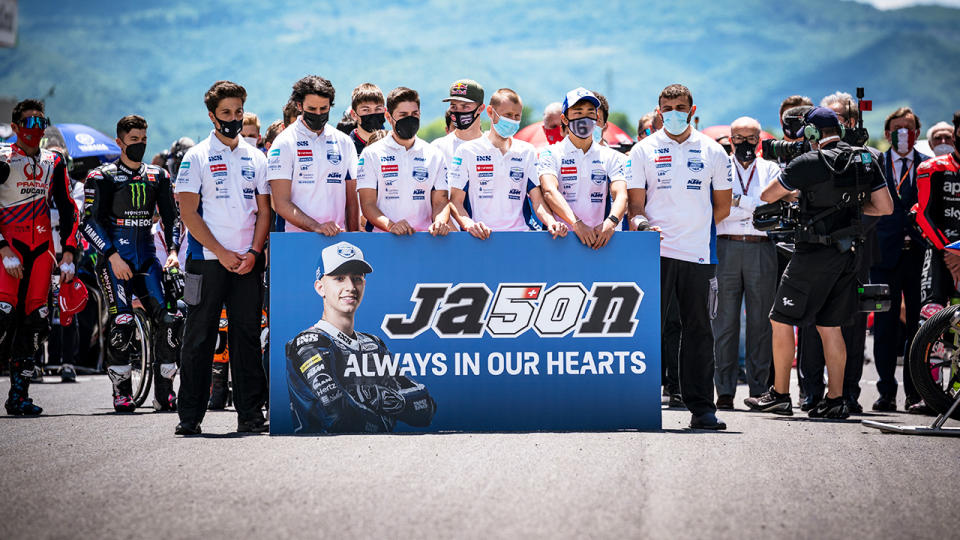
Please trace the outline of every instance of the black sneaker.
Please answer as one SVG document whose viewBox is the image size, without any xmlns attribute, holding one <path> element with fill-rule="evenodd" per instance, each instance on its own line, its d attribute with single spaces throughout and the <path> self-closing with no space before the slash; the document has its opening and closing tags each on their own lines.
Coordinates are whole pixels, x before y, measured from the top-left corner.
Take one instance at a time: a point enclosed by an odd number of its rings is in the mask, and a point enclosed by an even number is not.
<svg viewBox="0 0 960 540">
<path fill-rule="evenodd" d="M 808 412 L 808 417 L 813 418 L 838 419 L 846 419 L 851 415 L 846 402 L 841 396 L 837 398 L 826 398 L 820 402 L 816 408 L 812 409 Z"/>
<path fill-rule="evenodd" d="M 76 372 L 74 366 L 70 364 L 63 364 L 61 367 L 61 382 L 68 383 L 72 383 L 76 382 Z"/>
<path fill-rule="evenodd" d="M 677 393 L 673 394 L 673 393 L 669 395 L 668 408 L 686 408 L 685 404 L 682 398 L 681 394 Z"/>
<path fill-rule="evenodd" d="M 789 394 L 781 394 L 776 392 L 772 386 L 768 391 L 758 397 L 749 397 L 744 400 L 744 404 L 751 410 L 763 412 L 769 412 L 780 415 L 793 416 L 792 405 L 792 400 Z"/>
<path fill-rule="evenodd" d="M 848 411 L 852 414 L 858 415 L 862 414 L 864 410 L 862 406 L 860 405 L 858 401 L 850 399 L 846 400 Z"/>
<path fill-rule="evenodd" d="M 199 424 L 195 424 L 188 422 L 180 422 L 176 427 L 175 431 L 175 435 L 191 436 L 200 435 L 201 433 L 201 428 Z"/>
<path fill-rule="evenodd" d="M 269 425 L 266 420 L 262 418 L 258 418 L 258 419 L 241 422 L 238 423 L 237 433 L 263 433 L 269 431 Z"/>
<path fill-rule="evenodd" d="M 816 400 L 811 396 L 808 395 L 801 401 L 800 406 L 800 411 L 807 412 L 817 407 L 821 400 Z"/>
</svg>

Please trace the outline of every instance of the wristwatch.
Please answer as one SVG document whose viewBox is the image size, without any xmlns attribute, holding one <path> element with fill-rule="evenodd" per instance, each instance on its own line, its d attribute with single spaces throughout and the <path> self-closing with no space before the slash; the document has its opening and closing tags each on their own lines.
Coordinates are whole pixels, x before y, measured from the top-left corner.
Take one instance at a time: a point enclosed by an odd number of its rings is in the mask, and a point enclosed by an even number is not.
<svg viewBox="0 0 960 540">
<path fill-rule="evenodd" d="M 611 221 L 615 226 L 620 224 L 620 219 L 613 215 L 607 215 L 606 219 Z"/>
</svg>

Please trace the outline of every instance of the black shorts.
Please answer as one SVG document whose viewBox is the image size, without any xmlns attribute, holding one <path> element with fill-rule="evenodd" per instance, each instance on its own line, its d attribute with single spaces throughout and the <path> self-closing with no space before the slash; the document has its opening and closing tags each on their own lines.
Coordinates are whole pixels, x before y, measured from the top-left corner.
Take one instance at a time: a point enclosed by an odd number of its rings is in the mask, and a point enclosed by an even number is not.
<svg viewBox="0 0 960 540">
<path fill-rule="evenodd" d="M 841 253 L 831 246 L 813 251 L 794 253 L 782 277 L 770 315 L 771 320 L 795 326 L 814 326 L 837 327 L 847 323 L 857 311 L 857 294 L 856 255 L 849 251 Z"/>
</svg>

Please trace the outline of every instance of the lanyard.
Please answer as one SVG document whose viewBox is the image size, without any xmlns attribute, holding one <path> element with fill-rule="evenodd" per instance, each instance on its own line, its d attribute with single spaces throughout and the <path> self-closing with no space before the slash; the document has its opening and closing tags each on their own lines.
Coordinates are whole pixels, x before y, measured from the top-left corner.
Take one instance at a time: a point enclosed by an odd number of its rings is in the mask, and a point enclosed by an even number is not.
<svg viewBox="0 0 960 540">
<path fill-rule="evenodd" d="M 897 186 L 897 191 L 899 195 L 901 187 L 904 182 L 910 175 L 910 162 L 906 161 L 901 161 L 903 169 L 900 179 Z"/>
<path fill-rule="evenodd" d="M 748 195 L 748 191 L 752 182 L 753 177 L 756 170 L 756 164 L 753 164 L 746 186 L 744 186 L 741 174 L 740 173 L 740 168 L 736 167 L 737 176 L 742 189 L 742 195 Z"/>
</svg>

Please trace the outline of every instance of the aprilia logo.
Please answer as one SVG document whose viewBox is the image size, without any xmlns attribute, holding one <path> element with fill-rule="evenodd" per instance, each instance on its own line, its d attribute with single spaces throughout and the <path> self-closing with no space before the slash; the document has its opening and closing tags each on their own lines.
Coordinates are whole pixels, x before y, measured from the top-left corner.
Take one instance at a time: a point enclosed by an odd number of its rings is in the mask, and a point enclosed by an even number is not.
<svg viewBox="0 0 960 540">
<path fill-rule="evenodd" d="M 634 282 L 619 283 L 595 283 L 589 291 L 580 283 L 559 283 L 547 289 L 544 283 L 520 283 L 500 284 L 495 294 L 483 283 L 457 284 L 417 284 L 410 299 L 416 304 L 411 315 L 386 314 L 380 326 L 388 337 L 394 339 L 412 339 L 431 328 L 441 338 L 479 338 L 485 332 L 493 337 L 504 338 L 517 337 L 531 328 L 541 337 L 558 338 L 574 332 L 574 337 L 632 337 L 637 324 L 636 314 L 644 293 Z"/>
</svg>

